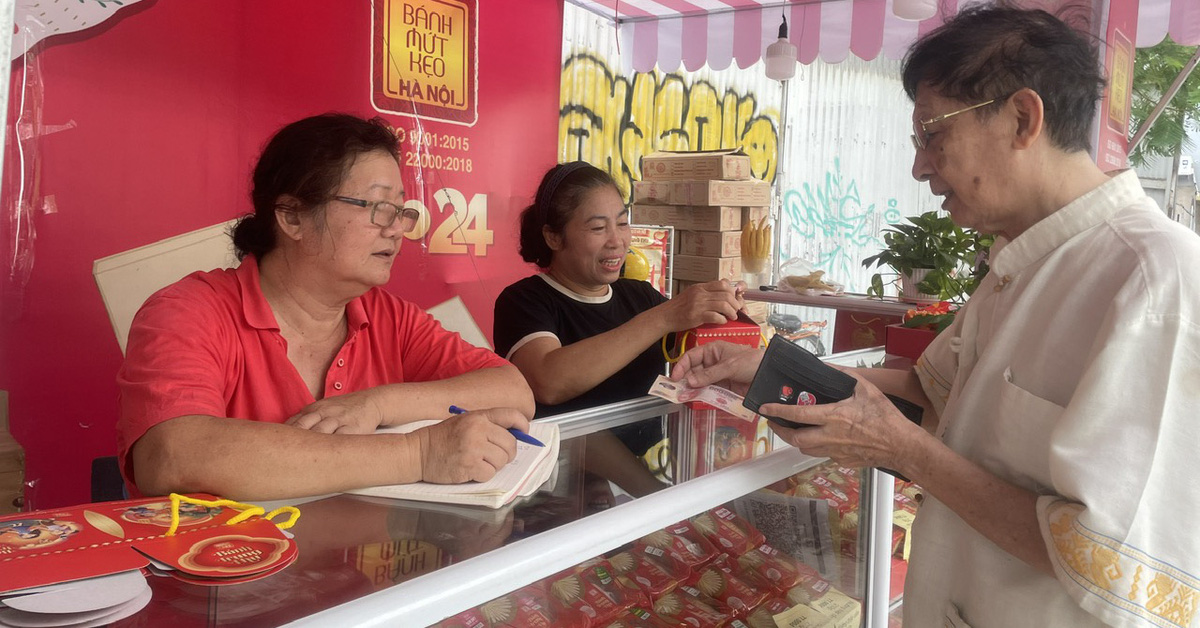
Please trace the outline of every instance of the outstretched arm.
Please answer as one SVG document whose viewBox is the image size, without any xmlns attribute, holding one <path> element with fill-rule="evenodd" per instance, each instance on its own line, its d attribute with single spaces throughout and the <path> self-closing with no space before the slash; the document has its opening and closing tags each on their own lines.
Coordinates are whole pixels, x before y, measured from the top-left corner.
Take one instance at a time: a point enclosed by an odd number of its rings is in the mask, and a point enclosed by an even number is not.
<svg viewBox="0 0 1200 628">
<path fill-rule="evenodd" d="M 514 409 L 499 409 L 465 414 L 408 434 L 324 434 L 285 425 L 199 415 L 176 417 L 153 426 L 133 444 L 131 478 L 144 494 L 165 494 L 171 492 L 207 492 L 235 499 L 278 499 L 327 493 L 371 486 L 420 481 L 458 483 L 472 480 L 486 481 L 515 456 L 516 442 L 506 428 L 528 429 L 528 420 Z"/>
<path fill-rule="evenodd" d="M 521 347 L 509 358 L 527 378 L 537 400 L 548 405 L 563 403 L 590 390 L 626 366 L 650 346 L 660 341 L 667 333 L 685 330 L 706 323 L 723 323 L 736 317 L 739 305 L 733 287 L 726 281 L 715 281 L 691 287 L 678 297 L 641 313 L 613 330 L 563 346 L 556 337 L 538 337 Z"/>
<path fill-rule="evenodd" d="M 450 404 L 469 409 L 512 408 L 531 419 L 535 409 L 533 395 L 524 377 L 514 366 L 505 365 L 467 372 L 457 376 L 435 381 L 389 384 L 353 393 L 325 398 L 307 406 L 288 420 L 286 424 L 325 433 L 350 434 L 368 434 L 380 426 L 393 426 L 420 420 L 446 418 Z"/>
</svg>

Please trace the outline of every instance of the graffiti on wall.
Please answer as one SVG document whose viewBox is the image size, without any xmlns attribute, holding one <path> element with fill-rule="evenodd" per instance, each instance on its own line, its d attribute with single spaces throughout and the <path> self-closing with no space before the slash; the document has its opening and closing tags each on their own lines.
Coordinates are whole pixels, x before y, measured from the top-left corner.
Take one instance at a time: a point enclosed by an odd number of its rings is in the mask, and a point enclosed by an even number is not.
<svg viewBox="0 0 1200 628">
<path fill-rule="evenodd" d="M 720 90 L 706 80 L 689 80 L 678 74 L 636 73 L 630 78 L 615 73 L 604 60 L 589 52 L 578 52 L 568 57 L 563 65 L 560 110 L 560 162 L 583 160 L 604 169 L 614 177 L 626 198 L 630 198 L 632 180 L 640 179 L 640 157 L 658 150 L 710 150 L 739 147 L 750 156 L 754 177 L 773 182 L 776 175 L 778 148 L 778 111 L 760 109 L 756 95 L 731 89 Z"/>
<path fill-rule="evenodd" d="M 884 201 L 886 208 L 878 208 L 876 203 L 863 204 L 857 180 L 842 173 L 840 159 L 835 158 L 832 167 L 819 182 L 805 182 L 797 189 L 789 189 L 784 193 L 782 208 L 790 232 L 801 237 L 808 249 L 801 252 L 803 257 L 831 277 L 846 283 L 849 290 L 862 291 L 866 286 L 854 286 L 851 279 L 863 275 L 862 257 L 883 247 L 883 242 L 877 235 L 884 225 L 899 222 L 902 218 L 896 198 L 888 198 Z"/>
</svg>

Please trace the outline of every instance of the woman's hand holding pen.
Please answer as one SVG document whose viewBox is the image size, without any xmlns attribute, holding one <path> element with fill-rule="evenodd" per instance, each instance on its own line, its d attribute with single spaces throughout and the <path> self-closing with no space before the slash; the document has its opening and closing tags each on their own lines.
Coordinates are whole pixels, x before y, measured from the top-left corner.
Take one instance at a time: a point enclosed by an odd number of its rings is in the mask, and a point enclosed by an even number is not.
<svg viewBox="0 0 1200 628">
<path fill-rule="evenodd" d="M 512 428 L 527 432 L 530 423 L 519 411 L 509 408 L 495 408 L 470 412 L 413 432 L 419 443 L 419 459 L 421 463 L 421 481 L 448 484 L 489 480 L 515 457 L 517 450 L 516 439 L 508 430 Z"/>
</svg>

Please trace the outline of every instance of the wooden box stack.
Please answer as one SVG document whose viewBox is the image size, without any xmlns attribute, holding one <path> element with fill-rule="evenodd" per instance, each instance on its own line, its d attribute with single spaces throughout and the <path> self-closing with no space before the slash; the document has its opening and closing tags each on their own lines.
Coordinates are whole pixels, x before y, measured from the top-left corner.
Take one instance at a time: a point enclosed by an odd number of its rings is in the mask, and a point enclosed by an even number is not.
<svg viewBox="0 0 1200 628">
<path fill-rule="evenodd" d="M 23 450 L 10 434 L 8 428 L 8 406 L 7 392 L 0 389 L 0 515 L 14 513 L 19 511 L 17 505 L 23 493 L 22 488 L 24 472 L 24 463 Z"/>
<path fill-rule="evenodd" d="M 767 215 L 771 193 L 770 183 L 751 178 L 749 157 L 737 150 L 697 152 L 658 152 L 642 158 L 642 180 L 634 182 L 633 221 L 639 224 L 668 225 L 676 228 L 676 248 L 674 258 L 672 295 L 692 284 L 720 279 L 741 280 L 740 231 L 747 220 L 758 221 Z"/>
</svg>

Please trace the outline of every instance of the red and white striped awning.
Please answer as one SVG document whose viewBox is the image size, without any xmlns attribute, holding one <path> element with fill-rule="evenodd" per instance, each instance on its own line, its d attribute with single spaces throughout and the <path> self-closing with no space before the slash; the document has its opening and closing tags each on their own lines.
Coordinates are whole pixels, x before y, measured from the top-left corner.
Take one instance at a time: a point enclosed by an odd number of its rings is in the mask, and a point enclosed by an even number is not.
<svg viewBox="0 0 1200 628">
<path fill-rule="evenodd" d="M 567 0 L 617 23 L 621 49 L 628 52 L 634 70 L 647 71 L 656 66 L 667 73 L 682 66 L 692 72 L 705 65 L 717 70 L 725 69 L 733 62 L 743 69 L 758 61 L 766 47 L 777 39 L 781 17 L 787 15 L 790 41 L 797 46 L 799 62 L 808 64 L 819 58 L 830 64 L 845 60 L 850 53 L 867 61 L 881 55 L 898 60 L 915 39 L 939 25 L 960 8 L 984 0 L 940 0 L 938 12 L 931 18 L 920 22 L 904 21 L 893 14 L 890 0 Z M 1200 45 L 1200 0 L 1140 0 L 1136 46 L 1147 47 L 1160 43 L 1168 33 L 1175 42 L 1187 45 Z M 1054 0 L 1042 0 L 1043 4 L 1055 5 Z"/>
</svg>

